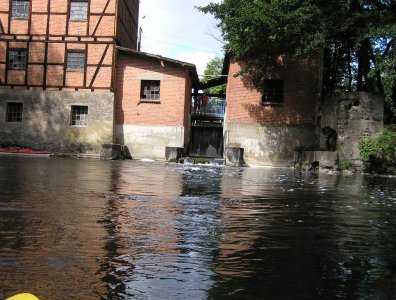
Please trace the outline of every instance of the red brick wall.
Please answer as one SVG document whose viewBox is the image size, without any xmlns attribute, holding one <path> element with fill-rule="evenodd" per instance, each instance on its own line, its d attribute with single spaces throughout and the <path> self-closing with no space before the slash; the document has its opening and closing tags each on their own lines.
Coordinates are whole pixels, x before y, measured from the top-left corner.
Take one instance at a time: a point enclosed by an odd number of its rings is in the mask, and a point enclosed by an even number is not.
<svg viewBox="0 0 396 300">
<path fill-rule="evenodd" d="M 279 78 L 284 80 L 283 105 L 262 105 L 261 100 L 262 94 L 253 87 L 251 82 L 247 76 L 233 77 L 241 69 L 237 62 L 232 62 L 230 66 L 227 89 L 227 122 L 256 123 L 264 125 L 273 125 L 288 124 L 292 125 L 305 124 L 314 124 L 316 117 L 316 107 L 320 92 L 319 84 L 320 76 L 320 69 L 315 61 L 304 60 L 298 63 L 290 64 L 283 70 L 278 72 L 281 74 Z"/>
<path fill-rule="evenodd" d="M 187 121 L 185 115 L 189 113 L 188 108 L 189 97 L 186 93 L 190 84 L 186 68 L 179 65 L 156 59 L 144 57 L 143 55 L 130 54 L 119 52 L 116 72 L 116 120 L 117 124 L 161 125 L 166 126 L 185 126 Z M 160 101 L 157 103 L 142 102 L 140 98 L 141 77 L 151 75 L 156 76 L 162 76 L 160 83 Z"/>
</svg>

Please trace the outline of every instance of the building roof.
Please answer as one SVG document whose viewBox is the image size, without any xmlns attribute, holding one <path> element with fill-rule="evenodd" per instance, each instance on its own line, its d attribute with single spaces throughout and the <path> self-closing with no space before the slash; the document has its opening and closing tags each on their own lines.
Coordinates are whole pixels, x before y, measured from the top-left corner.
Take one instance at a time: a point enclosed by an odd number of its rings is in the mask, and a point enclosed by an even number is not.
<svg viewBox="0 0 396 300">
<path fill-rule="evenodd" d="M 167 62 L 179 65 L 183 67 L 187 67 L 192 80 L 192 84 L 194 88 L 195 87 L 199 85 L 199 80 L 196 68 L 197 67 L 193 64 L 177 60 L 161 56 L 161 55 L 152 54 L 132 49 L 119 46 L 116 46 L 116 49 L 119 51 L 141 56 L 149 58 L 158 59 L 158 60 Z"/>
</svg>

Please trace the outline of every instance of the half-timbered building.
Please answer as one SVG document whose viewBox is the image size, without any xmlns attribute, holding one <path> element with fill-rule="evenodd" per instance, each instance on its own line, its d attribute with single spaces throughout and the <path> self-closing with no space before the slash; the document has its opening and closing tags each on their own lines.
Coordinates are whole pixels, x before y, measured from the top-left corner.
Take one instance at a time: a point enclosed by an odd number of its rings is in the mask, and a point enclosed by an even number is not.
<svg viewBox="0 0 396 300">
<path fill-rule="evenodd" d="M 58 151 L 96 152 L 101 143 L 113 142 L 115 69 L 116 53 L 116 45 L 136 50 L 137 42 L 139 0 L 1 0 L 0 5 L 0 139 L 2 146 L 14 145 Z"/>
</svg>

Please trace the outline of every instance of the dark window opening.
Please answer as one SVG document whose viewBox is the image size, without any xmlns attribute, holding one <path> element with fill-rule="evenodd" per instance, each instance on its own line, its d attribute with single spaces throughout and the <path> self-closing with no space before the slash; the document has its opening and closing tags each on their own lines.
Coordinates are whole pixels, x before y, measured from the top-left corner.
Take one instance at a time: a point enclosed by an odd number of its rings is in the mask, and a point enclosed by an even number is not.
<svg viewBox="0 0 396 300">
<path fill-rule="evenodd" d="M 6 118 L 6 122 L 22 122 L 23 112 L 23 103 L 7 103 Z"/>
<path fill-rule="evenodd" d="M 87 126 L 88 124 L 88 106 L 72 106 L 71 113 L 71 125 L 74 126 Z"/>
<path fill-rule="evenodd" d="M 272 80 L 268 79 L 264 81 L 263 93 L 262 98 L 262 103 L 265 104 L 279 104 L 283 103 L 283 88 L 284 84 L 283 80 Z"/>
<path fill-rule="evenodd" d="M 10 49 L 9 52 L 9 65 L 8 63 L 9 69 L 19 70 L 23 70 L 26 69 L 27 52 L 26 49 Z"/>
<path fill-rule="evenodd" d="M 30 6 L 30 2 L 27 0 L 12 0 L 11 15 L 12 18 L 15 19 L 27 19 L 29 18 Z"/>
<path fill-rule="evenodd" d="M 81 1 L 75 0 L 70 2 L 70 20 L 85 21 L 87 20 L 88 14 L 88 2 L 86 1 Z"/>
<path fill-rule="evenodd" d="M 85 64 L 85 52 L 68 52 L 67 55 L 67 70 L 75 70 L 79 71 L 84 70 Z"/>
<path fill-rule="evenodd" d="M 142 80 L 141 83 L 141 99 L 148 100 L 159 100 L 160 98 L 160 81 L 158 80 Z"/>
</svg>

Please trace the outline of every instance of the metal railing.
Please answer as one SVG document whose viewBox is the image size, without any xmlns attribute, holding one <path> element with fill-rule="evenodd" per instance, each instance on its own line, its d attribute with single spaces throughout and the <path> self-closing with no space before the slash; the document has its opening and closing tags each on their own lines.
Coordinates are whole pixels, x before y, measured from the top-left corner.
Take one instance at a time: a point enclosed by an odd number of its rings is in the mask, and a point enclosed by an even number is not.
<svg viewBox="0 0 396 300">
<path fill-rule="evenodd" d="M 224 118 L 226 102 L 225 99 L 221 99 L 213 97 L 210 97 L 206 105 L 198 98 L 196 101 L 193 97 L 192 108 L 192 113 L 191 111 L 192 116 L 205 116 L 219 118 Z"/>
</svg>

